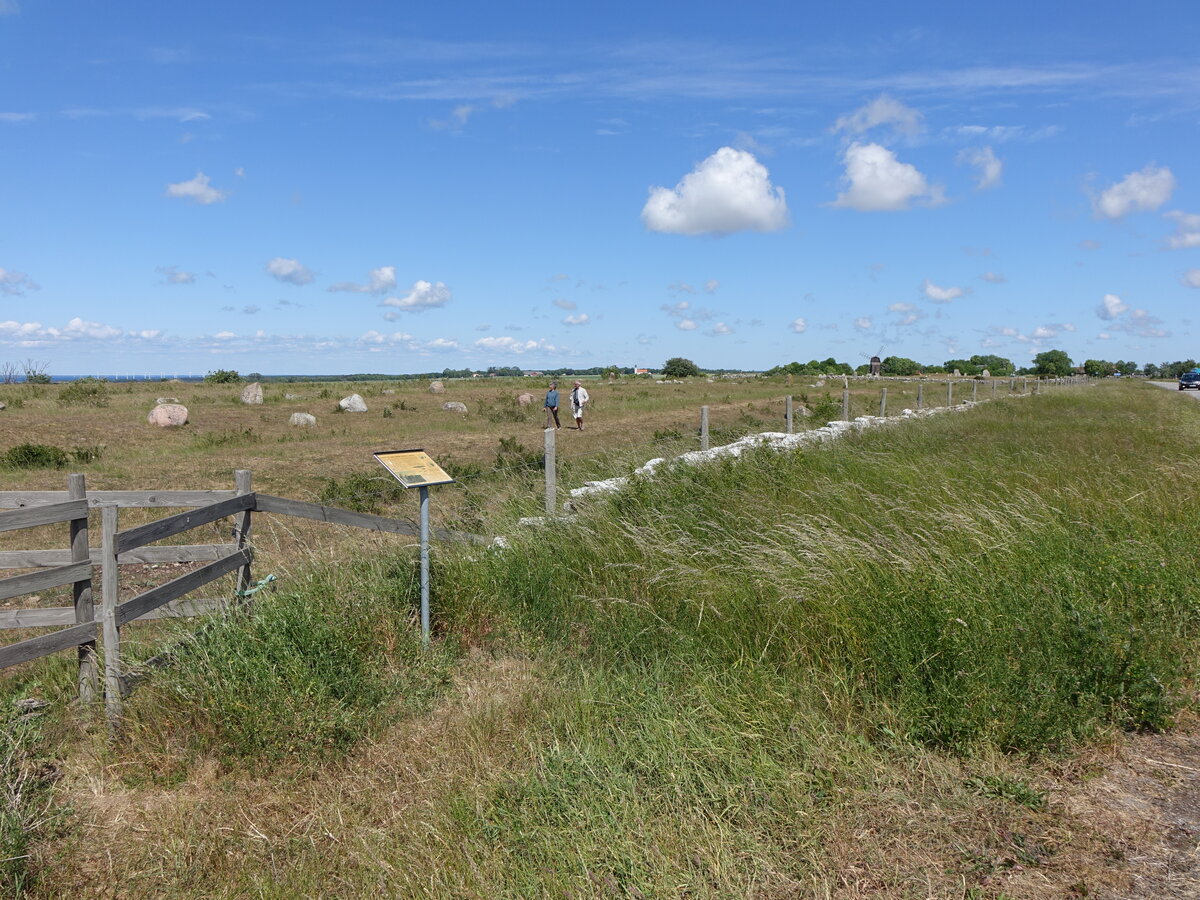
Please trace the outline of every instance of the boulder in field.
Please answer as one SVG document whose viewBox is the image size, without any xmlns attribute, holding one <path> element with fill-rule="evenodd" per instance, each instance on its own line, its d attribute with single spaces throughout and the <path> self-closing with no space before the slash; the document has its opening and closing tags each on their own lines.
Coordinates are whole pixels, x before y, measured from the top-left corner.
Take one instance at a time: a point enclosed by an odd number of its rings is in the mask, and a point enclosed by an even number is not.
<svg viewBox="0 0 1200 900">
<path fill-rule="evenodd" d="M 6 404 L 2 402 L 0 402 L 0 411 L 4 410 L 6 408 Z"/>
<path fill-rule="evenodd" d="M 985 368 L 981 373 L 981 377 L 986 378 L 990 378 L 991 374 L 989 370 Z"/>
<path fill-rule="evenodd" d="M 354 393 L 339 401 L 339 408 L 346 412 L 352 412 L 359 413 L 368 411 L 368 407 L 362 397 L 358 393 Z"/>
<path fill-rule="evenodd" d="M 179 402 L 177 398 L 173 397 L 160 397 L 156 399 L 156 405 L 172 404 L 176 404 Z"/>
<path fill-rule="evenodd" d="M 285 393 L 284 399 L 288 401 L 293 401 L 303 399 L 303 396 L 301 395 L 290 393 Z"/>
<path fill-rule="evenodd" d="M 161 404 L 152 409 L 148 415 L 147 421 L 151 424 L 160 427 L 173 427 L 185 425 L 188 421 L 188 411 L 185 406 L 178 404 Z"/>
<path fill-rule="evenodd" d="M 456 401 L 451 401 L 443 404 L 442 407 L 443 410 L 465 414 L 468 412 L 468 408 L 464 403 Z"/>
<path fill-rule="evenodd" d="M 241 393 L 241 402 L 250 405 L 261 405 L 263 402 L 263 393 L 262 384 L 255 382 L 245 386 Z"/>
<path fill-rule="evenodd" d="M 296 412 L 290 415 L 289 423 L 291 426 L 310 427 L 315 426 L 317 422 L 316 418 L 311 414 L 300 412 Z"/>
<path fill-rule="evenodd" d="M 517 402 L 522 408 L 530 405 L 534 402 L 535 398 L 531 393 L 522 393 L 517 398 Z"/>
<path fill-rule="evenodd" d="M 434 394 L 440 394 L 445 392 L 445 385 L 440 381 L 435 381 L 430 384 L 428 391 Z"/>
</svg>

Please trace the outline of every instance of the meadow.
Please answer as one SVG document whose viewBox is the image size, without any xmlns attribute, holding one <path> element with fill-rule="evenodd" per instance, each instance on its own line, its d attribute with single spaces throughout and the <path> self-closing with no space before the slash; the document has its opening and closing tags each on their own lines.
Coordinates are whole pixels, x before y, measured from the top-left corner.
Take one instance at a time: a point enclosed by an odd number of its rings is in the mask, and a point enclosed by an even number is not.
<svg viewBox="0 0 1200 900">
<path fill-rule="evenodd" d="M 93 487 L 227 487 L 232 468 L 252 468 L 262 489 L 307 500 L 368 467 L 370 449 L 412 445 L 478 470 L 443 508 L 444 522 L 507 535 L 507 548 L 436 547 L 434 648 L 423 653 L 414 633 L 416 586 L 412 548 L 372 537 L 369 553 L 338 538 L 314 554 L 305 535 L 279 528 L 261 538 L 289 573 L 250 617 L 158 626 L 153 639 L 185 642 L 178 665 L 157 674 L 132 697 L 116 744 L 69 702 L 70 660 L 59 658 L 15 668 L 0 681 L 4 697 L 46 699 L 41 717 L 10 715 L 2 836 L 12 893 L 138 896 L 685 897 L 920 897 L 1005 898 L 1123 896 L 1122 836 L 1066 799 L 1084 788 L 1102 750 L 1127 733 L 1164 731 L 1192 715 L 1200 613 L 1192 546 L 1199 504 L 1193 450 L 1200 433 L 1200 406 L 1141 384 L 1109 381 L 851 434 L 834 443 L 676 468 L 581 505 L 572 519 L 520 530 L 514 518 L 540 508 L 536 475 L 493 459 L 501 436 L 533 448 L 541 436 L 540 391 L 530 420 L 491 423 L 481 409 L 508 410 L 509 385 L 450 385 L 445 396 L 398 384 L 363 416 L 325 414 L 307 437 L 286 429 L 292 404 L 270 394 L 313 389 L 270 385 L 265 407 L 242 408 L 229 388 L 178 386 L 197 424 L 189 431 L 129 435 L 84 468 Z M 783 394 L 817 393 L 809 384 L 740 383 L 598 385 L 588 430 L 559 434 L 567 481 L 625 473 L 648 457 L 691 448 L 698 405 L 712 404 L 714 429 L 781 430 Z M 145 399 L 118 393 L 87 429 L 55 406 L 49 391 L 1 414 L 46 443 L 86 446 L 118 415 L 145 416 Z M 3 472 L 7 487 L 59 487 L 62 472 L 17 473 Z M 196 434 L 262 432 L 258 442 L 198 446 Z M 880 385 L 862 383 L 856 412 L 869 412 Z M 440 411 L 446 398 L 468 403 L 466 420 Z M 907 388 L 889 384 L 889 409 Z"/>
</svg>

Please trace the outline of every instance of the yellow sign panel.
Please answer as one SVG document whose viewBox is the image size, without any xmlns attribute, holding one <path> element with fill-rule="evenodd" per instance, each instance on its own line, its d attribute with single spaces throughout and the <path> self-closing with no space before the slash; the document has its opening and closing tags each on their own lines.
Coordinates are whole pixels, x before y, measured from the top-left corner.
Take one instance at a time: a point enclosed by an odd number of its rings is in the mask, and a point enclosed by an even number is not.
<svg viewBox="0 0 1200 900">
<path fill-rule="evenodd" d="M 375 458 L 397 478 L 403 486 L 407 488 L 454 483 L 454 479 L 442 469 L 420 448 L 410 450 L 382 451 L 373 454 Z"/>
</svg>

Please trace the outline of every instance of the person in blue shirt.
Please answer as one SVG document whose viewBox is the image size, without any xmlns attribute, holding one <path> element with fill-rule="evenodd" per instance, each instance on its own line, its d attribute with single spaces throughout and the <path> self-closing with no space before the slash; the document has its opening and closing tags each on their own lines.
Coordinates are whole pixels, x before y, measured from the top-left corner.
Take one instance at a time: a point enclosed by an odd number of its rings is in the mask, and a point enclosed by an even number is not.
<svg viewBox="0 0 1200 900">
<path fill-rule="evenodd" d="M 551 382 L 545 398 L 544 407 L 546 411 L 546 428 L 550 427 L 551 417 L 556 428 L 561 428 L 558 413 L 559 399 L 557 387 L 557 382 Z"/>
</svg>

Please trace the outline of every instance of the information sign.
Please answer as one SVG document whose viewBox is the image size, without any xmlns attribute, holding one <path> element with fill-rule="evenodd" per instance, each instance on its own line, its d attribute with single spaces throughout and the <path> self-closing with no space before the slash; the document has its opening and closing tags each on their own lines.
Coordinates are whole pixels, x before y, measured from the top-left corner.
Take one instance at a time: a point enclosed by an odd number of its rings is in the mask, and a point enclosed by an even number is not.
<svg viewBox="0 0 1200 900">
<path fill-rule="evenodd" d="M 394 450 L 374 452 L 373 456 L 406 488 L 421 487 L 454 483 L 454 479 L 442 469 L 421 449 Z"/>
</svg>

